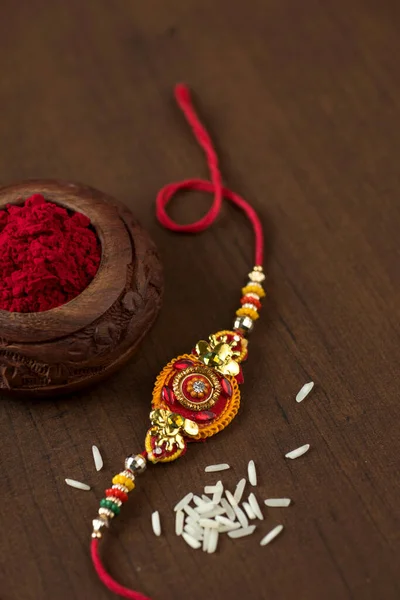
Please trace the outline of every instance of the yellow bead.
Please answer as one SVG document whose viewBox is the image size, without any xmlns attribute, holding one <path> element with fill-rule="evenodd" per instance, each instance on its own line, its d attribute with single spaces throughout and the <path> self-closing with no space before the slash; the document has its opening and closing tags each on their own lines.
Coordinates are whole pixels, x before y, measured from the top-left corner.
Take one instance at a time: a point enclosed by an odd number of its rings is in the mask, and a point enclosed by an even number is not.
<svg viewBox="0 0 400 600">
<path fill-rule="evenodd" d="M 247 316 L 253 320 L 253 321 L 258 320 L 259 316 L 258 312 L 254 309 L 249 308 L 245 307 L 242 307 L 236 311 L 236 315 L 239 316 Z"/>
<path fill-rule="evenodd" d="M 129 478 L 125 476 L 122 476 L 122 477 L 124 481 L 122 482 L 129 491 L 132 491 L 135 487 L 135 483 Z"/>
<path fill-rule="evenodd" d="M 121 476 L 121 475 L 118 474 L 113 477 L 112 482 L 114 484 L 123 484 L 124 486 L 124 482 Z"/>
<path fill-rule="evenodd" d="M 245 297 L 248 293 L 253 293 L 257 294 L 260 298 L 265 297 L 265 292 L 263 289 L 261 285 L 251 284 L 250 284 L 242 288 L 242 293 Z"/>
</svg>

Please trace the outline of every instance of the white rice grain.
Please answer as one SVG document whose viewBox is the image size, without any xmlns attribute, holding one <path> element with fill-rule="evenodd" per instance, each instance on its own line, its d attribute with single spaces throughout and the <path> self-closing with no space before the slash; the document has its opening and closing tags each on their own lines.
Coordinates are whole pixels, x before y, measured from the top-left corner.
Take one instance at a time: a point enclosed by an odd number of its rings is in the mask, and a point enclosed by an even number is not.
<svg viewBox="0 0 400 600">
<path fill-rule="evenodd" d="M 307 452 L 310 448 L 310 444 L 306 444 L 292 451 L 288 452 L 285 456 L 286 458 L 295 459 L 301 456 Z"/>
<path fill-rule="evenodd" d="M 214 494 L 217 488 L 217 485 L 214 485 L 212 486 L 209 485 L 204 487 L 204 493 L 207 494 Z"/>
<path fill-rule="evenodd" d="M 199 525 L 204 528 L 206 527 L 212 529 L 218 529 L 218 522 L 212 519 L 202 518 L 199 521 Z"/>
<path fill-rule="evenodd" d="M 183 508 L 184 512 L 191 517 L 196 520 L 198 519 L 198 514 L 190 505 L 186 504 Z"/>
<path fill-rule="evenodd" d="M 288 507 L 291 503 L 291 499 L 287 498 L 269 498 L 264 501 L 264 502 L 266 506 L 271 507 Z"/>
<path fill-rule="evenodd" d="M 219 515 L 220 516 L 216 516 L 216 521 L 222 525 L 230 530 L 239 528 L 241 525 L 238 523 L 234 522 L 226 517 Z M 218 530 L 221 532 L 221 529 Z"/>
<path fill-rule="evenodd" d="M 156 536 L 160 536 L 161 534 L 161 525 L 159 511 L 154 511 L 152 514 L 152 525 L 153 531 Z"/>
<path fill-rule="evenodd" d="M 216 505 L 218 505 L 220 503 L 224 489 L 222 482 L 223 481 L 218 481 L 215 487 L 215 490 L 213 495 L 212 502 Z"/>
<path fill-rule="evenodd" d="M 213 553 L 216 551 L 218 543 L 219 536 L 218 529 L 211 529 L 210 531 L 208 543 L 208 548 L 207 550 L 209 554 Z"/>
<path fill-rule="evenodd" d="M 225 494 L 227 498 L 227 499 L 231 505 L 233 507 L 237 506 L 237 503 L 233 495 L 229 490 L 225 490 Z"/>
<path fill-rule="evenodd" d="M 202 518 L 212 518 L 225 513 L 225 509 L 223 507 L 219 506 L 215 506 L 212 510 L 206 512 L 201 515 Z"/>
<path fill-rule="evenodd" d="M 248 520 L 245 514 L 242 509 L 238 506 L 234 506 L 233 509 L 236 515 L 239 522 L 242 526 L 243 528 L 247 528 L 249 524 Z"/>
<path fill-rule="evenodd" d="M 221 499 L 221 504 L 225 511 L 228 518 L 234 521 L 236 517 L 236 516 L 230 503 L 224 498 Z"/>
<path fill-rule="evenodd" d="M 181 535 L 183 531 L 184 522 L 185 518 L 185 513 L 181 510 L 180 510 L 176 512 L 175 525 L 175 532 L 177 536 Z"/>
<path fill-rule="evenodd" d="M 199 540 L 197 540 L 186 532 L 183 532 L 182 535 L 183 538 L 188 545 L 194 549 L 196 549 L 200 548 L 202 544 L 201 544 Z"/>
<path fill-rule="evenodd" d="M 246 479 L 244 478 L 239 481 L 237 485 L 233 496 L 236 503 L 239 504 L 241 500 L 244 490 L 246 483 Z"/>
<path fill-rule="evenodd" d="M 216 472 L 225 470 L 230 469 L 230 465 L 226 463 L 220 463 L 222 464 L 209 465 L 205 468 L 205 472 Z"/>
<path fill-rule="evenodd" d="M 203 501 L 206 502 L 211 502 L 211 500 L 207 495 L 203 494 L 202 497 Z"/>
<path fill-rule="evenodd" d="M 256 517 L 249 503 L 247 502 L 243 502 L 242 505 L 249 519 L 255 519 Z"/>
<path fill-rule="evenodd" d="M 193 497 L 193 493 L 191 492 L 185 496 L 175 505 L 174 510 L 174 511 L 178 511 L 182 509 L 192 501 Z"/>
<path fill-rule="evenodd" d="M 264 520 L 264 517 L 262 513 L 258 502 L 256 497 L 255 496 L 253 492 L 249 496 L 248 500 L 251 508 L 256 517 L 261 520 Z"/>
<path fill-rule="evenodd" d="M 99 450 L 97 446 L 96 445 L 92 445 L 92 452 L 94 460 L 96 471 L 100 471 L 102 469 L 103 465 L 103 460 Z"/>
<path fill-rule="evenodd" d="M 195 505 L 196 503 L 196 506 L 200 506 L 204 504 L 204 500 L 200 497 L 194 494 L 192 500 Z"/>
<path fill-rule="evenodd" d="M 86 491 L 88 491 L 91 489 L 90 486 L 84 483 L 80 482 L 76 480 L 66 478 L 65 481 L 66 484 L 72 487 Z"/>
<path fill-rule="evenodd" d="M 212 502 L 208 503 L 205 502 L 201 505 L 196 507 L 195 510 L 199 515 L 209 512 L 214 509 L 216 505 L 213 503 Z"/>
<path fill-rule="evenodd" d="M 265 536 L 264 536 L 260 542 L 260 546 L 264 546 L 270 543 L 274 538 L 280 534 L 283 529 L 283 525 L 278 525 L 273 529 Z"/>
<path fill-rule="evenodd" d="M 204 530 L 199 527 L 197 527 L 197 528 L 192 525 L 185 524 L 184 531 L 185 532 L 190 535 L 195 539 L 199 541 L 203 541 L 203 535 L 204 535 L 203 531 Z"/>
<path fill-rule="evenodd" d="M 231 538 L 240 538 L 245 536 L 250 535 L 255 531 L 256 527 L 255 524 L 244 528 L 238 529 L 228 532 L 228 536 Z"/>
<path fill-rule="evenodd" d="M 210 528 L 205 528 L 204 531 L 202 548 L 204 552 L 207 552 L 208 550 L 209 538 L 211 530 Z"/>
<path fill-rule="evenodd" d="M 257 475 L 254 460 L 250 460 L 248 464 L 248 475 L 249 481 L 252 486 L 256 486 L 257 484 Z"/>
<path fill-rule="evenodd" d="M 314 387 L 314 382 L 312 381 L 310 382 L 305 384 L 296 395 L 296 402 L 300 403 L 304 400 Z"/>
</svg>

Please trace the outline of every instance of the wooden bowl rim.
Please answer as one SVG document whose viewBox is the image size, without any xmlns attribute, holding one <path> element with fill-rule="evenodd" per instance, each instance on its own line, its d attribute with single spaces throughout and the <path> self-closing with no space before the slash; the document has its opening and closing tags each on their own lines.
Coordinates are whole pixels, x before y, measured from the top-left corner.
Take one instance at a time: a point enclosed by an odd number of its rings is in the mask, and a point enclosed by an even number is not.
<svg viewBox="0 0 400 600">
<path fill-rule="evenodd" d="M 17 204 L 34 194 L 43 194 L 46 199 L 71 210 L 81 212 L 89 218 L 100 240 L 102 248 L 102 256 L 99 268 L 94 278 L 81 294 L 67 303 L 47 311 L 31 313 L 20 313 L 0 310 L 0 335 L 10 341 L 21 342 L 42 342 L 68 335 L 87 326 L 107 311 L 115 302 L 124 289 L 126 282 L 126 273 L 120 266 L 121 262 L 127 264 L 132 261 L 132 243 L 128 232 L 118 213 L 117 207 L 107 201 L 110 197 L 93 188 L 69 182 L 63 182 L 52 180 L 31 180 L 0 188 L 0 211 L 8 204 Z M 104 293 L 105 287 L 109 288 L 109 292 Z M 108 285 L 112 280 L 112 286 Z"/>
</svg>

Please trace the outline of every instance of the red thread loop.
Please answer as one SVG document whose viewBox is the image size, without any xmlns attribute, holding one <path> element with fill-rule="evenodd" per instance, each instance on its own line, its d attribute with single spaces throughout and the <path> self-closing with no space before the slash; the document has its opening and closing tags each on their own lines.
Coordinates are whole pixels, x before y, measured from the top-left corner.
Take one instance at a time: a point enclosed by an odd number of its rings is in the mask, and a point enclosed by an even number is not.
<svg viewBox="0 0 400 600">
<path fill-rule="evenodd" d="M 200 121 L 194 109 L 188 87 L 183 84 L 178 84 L 175 88 L 175 97 L 187 121 L 191 127 L 195 137 L 205 153 L 210 173 L 211 181 L 199 179 L 190 179 L 179 182 L 171 183 L 162 188 L 159 192 L 156 199 L 156 215 L 160 223 L 165 227 L 173 231 L 179 232 L 198 233 L 210 227 L 220 213 L 223 197 L 229 200 L 244 211 L 252 225 L 255 237 L 255 265 L 262 265 L 263 259 L 263 232 L 261 223 L 256 212 L 241 196 L 222 186 L 222 180 L 218 162 L 218 158 L 211 139 L 207 131 Z M 166 212 L 166 206 L 176 193 L 184 190 L 195 190 L 214 194 L 213 202 L 207 214 L 196 222 L 188 225 L 181 225 L 172 220 Z"/>
</svg>

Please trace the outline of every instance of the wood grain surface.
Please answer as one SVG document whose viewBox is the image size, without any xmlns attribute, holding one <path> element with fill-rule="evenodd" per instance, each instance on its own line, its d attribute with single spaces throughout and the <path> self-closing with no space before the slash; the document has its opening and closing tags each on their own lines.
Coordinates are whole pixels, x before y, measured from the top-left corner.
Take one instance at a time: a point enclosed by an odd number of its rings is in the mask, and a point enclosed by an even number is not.
<svg viewBox="0 0 400 600">
<path fill-rule="evenodd" d="M 104 544 L 104 559 L 116 578 L 158 600 L 203 599 L 352 600 L 394 600 L 400 598 L 399 557 L 399 383 L 400 69 L 400 3 L 395 0 L 303 0 L 148 0 L 144 2 L 96 0 L 2 0 L 0 27 L 0 184 L 42 176 L 85 182 L 125 202 L 155 238 L 165 265 L 166 291 L 161 317 L 130 365 L 94 391 L 58 400 L 35 401 L 1 398 L 1 423 L 0 600 L 105 600 L 112 597 L 98 582 L 89 559 L 90 524 L 105 486 L 127 453 L 142 449 L 153 381 L 165 363 L 211 332 L 229 326 L 252 259 L 252 235 L 242 215 L 228 205 L 215 227 L 199 236 L 177 236 L 158 227 L 154 217 L 154 199 L 158 189 L 168 181 L 207 174 L 204 161 L 172 99 L 172 86 L 183 79 L 195 90 L 197 104 L 216 141 L 226 183 L 249 199 L 263 218 L 267 240 L 269 298 L 252 338 L 241 412 L 229 428 L 205 444 L 196 445 L 181 461 L 149 470 Z M 228 461 L 232 467 L 223 480 L 232 487 L 244 473 L 248 459 L 255 459 L 259 474 L 258 498 L 287 495 L 295 501 L 289 509 L 270 509 L 254 536 L 239 541 L 223 539 L 215 556 L 192 551 L 175 535 L 171 508 L 185 492 L 198 490 L 213 478 L 203 472 L 207 463 Z M 176 201 L 171 214 L 185 223 L 203 214 L 210 200 L 195 194 Z M 261 549 L 258 539 L 277 523 L 283 523 L 286 531 L 271 545 Z M 298 389 L 310 378 L 317 383 L 311 396 L 300 406 L 293 400 Z M 308 441 L 312 451 L 297 461 L 284 461 L 284 453 Z M 149 514 L 157 508 L 162 515 L 163 537 L 153 537 Z M 100 473 L 94 472 L 91 444 L 100 446 L 106 465 Z M 65 486 L 65 476 L 91 483 L 91 492 L 81 492 Z"/>
</svg>

